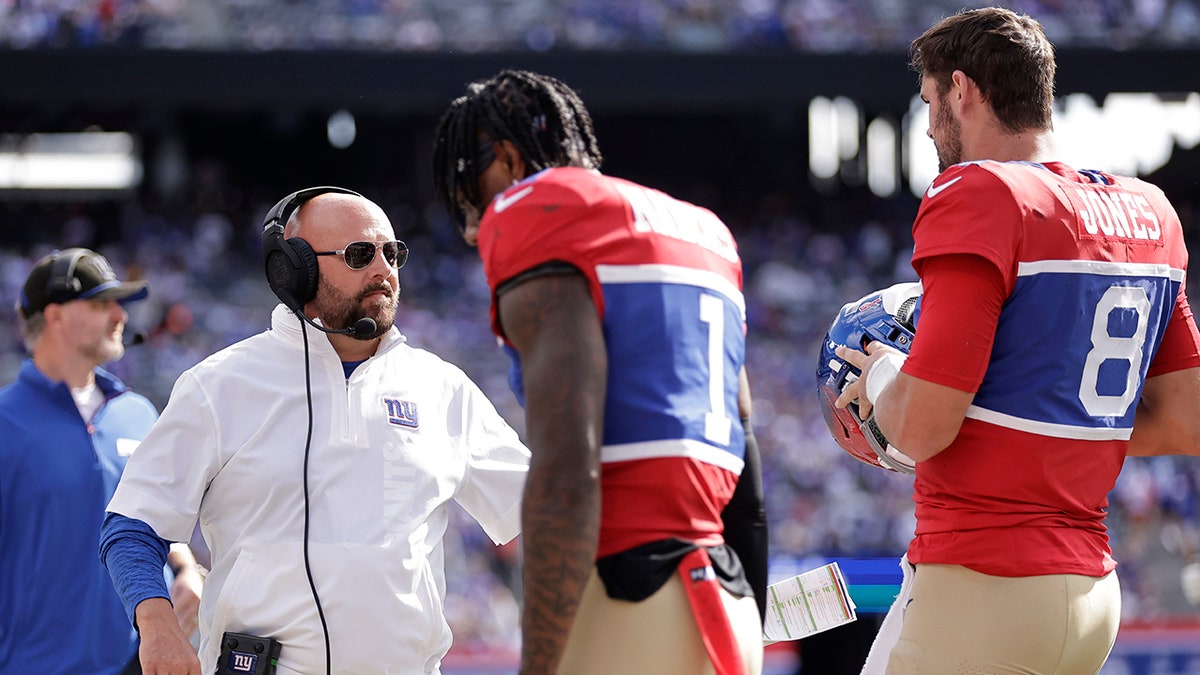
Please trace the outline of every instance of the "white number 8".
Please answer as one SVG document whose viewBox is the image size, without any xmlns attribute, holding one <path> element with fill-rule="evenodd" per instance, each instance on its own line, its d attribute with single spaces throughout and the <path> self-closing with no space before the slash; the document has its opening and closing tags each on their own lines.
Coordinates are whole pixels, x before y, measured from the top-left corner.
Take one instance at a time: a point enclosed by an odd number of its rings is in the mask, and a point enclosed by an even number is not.
<svg viewBox="0 0 1200 675">
<path fill-rule="evenodd" d="M 1091 334 L 1092 349 L 1087 354 L 1079 390 L 1079 398 L 1088 414 L 1094 417 L 1124 416 L 1135 398 L 1144 351 L 1144 342 L 1147 330 L 1150 305 L 1145 289 L 1131 286 L 1114 286 L 1107 289 L 1097 305 L 1093 319 Z M 1098 391 L 1099 370 L 1102 364 L 1109 360 L 1123 360 L 1129 362 L 1124 391 L 1119 395 L 1101 395 Z M 1109 316 L 1117 308 L 1134 310 L 1137 315 L 1137 325 L 1132 337 L 1116 337 L 1109 334 L 1108 329 Z"/>
</svg>

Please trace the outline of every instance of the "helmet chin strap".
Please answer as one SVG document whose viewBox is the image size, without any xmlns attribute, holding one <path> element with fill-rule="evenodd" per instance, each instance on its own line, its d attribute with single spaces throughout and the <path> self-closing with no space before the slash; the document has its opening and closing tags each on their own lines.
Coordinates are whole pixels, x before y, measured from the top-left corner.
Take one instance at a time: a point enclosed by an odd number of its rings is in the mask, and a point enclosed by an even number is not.
<svg viewBox="0 0 1200 675">
<path fill-rule="evenodd" d="M 868 418 L 860 423 L 859 427 L 868 444 L 877 455 L 881 464 L 885 467 L 906 475 L 911 475 L 915 473 L 915 462 L 889 443 L 880 430 L 875 420 L 875 416 L 873 412 Z"/>
</svg>

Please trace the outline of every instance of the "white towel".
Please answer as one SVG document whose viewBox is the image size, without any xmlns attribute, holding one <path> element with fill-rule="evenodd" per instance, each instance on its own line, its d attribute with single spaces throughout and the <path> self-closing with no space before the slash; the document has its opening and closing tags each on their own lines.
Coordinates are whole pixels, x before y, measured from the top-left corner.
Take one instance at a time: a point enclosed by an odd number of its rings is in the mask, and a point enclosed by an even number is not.
<svg viewBox="0 0 1200 675">
<path fill-rule="evenodd" d="M 909 601 L 915 568 L 904 554 L 899 561 L 903 577 L 898 595 L 890 607 L 873 642 L 860 675 L 885 675 L 891 650 L 897 641 L 901 631 L 904 611 Z"/>
</svg>

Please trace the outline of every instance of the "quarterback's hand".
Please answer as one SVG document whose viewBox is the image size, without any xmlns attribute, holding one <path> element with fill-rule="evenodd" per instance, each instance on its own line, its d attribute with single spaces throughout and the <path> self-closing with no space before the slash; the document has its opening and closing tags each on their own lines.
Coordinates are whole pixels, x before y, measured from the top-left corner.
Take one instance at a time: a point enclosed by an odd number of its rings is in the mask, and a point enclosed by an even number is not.
<svg viewBox="0 0 1200 675">
<path fill-rule="evenodd" d="M 164 598 L 158 597 L 142 601 L 134 611 L 141 638 L 139 657 L 143 675 L 200 675 L 200 664 L 195 651 L 181 628 L 170 603 Z"/>
<path fill-rule="evenodd" d="M 859 370 L 861 375 L 855 380 L 847 384 L 834 404 L 839 408 L 845 408 L 852 403 L 857 403 L 859 419 L 864 420 L 869 419 L 873 406 L 873 402 L 869 400 L 866 394 L 866 383 L 872 366 L 887 354 L 894 354 L 901 358 L 906 357 L 903 353 L 878 341 L 872 341 L 866 347 L 866 353 L 844 346 L 837 347 L 835 351 L 837 356 Z"/>
</svg>

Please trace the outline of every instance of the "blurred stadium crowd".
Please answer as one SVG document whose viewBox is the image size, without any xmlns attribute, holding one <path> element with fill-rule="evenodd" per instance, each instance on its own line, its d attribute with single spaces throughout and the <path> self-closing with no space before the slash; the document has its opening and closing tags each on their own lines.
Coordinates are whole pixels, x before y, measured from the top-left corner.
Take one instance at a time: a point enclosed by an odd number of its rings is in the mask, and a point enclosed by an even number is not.
<svg viewBox="0 0 1200 675">
<path fill-rule="evenodd" d="M 762 445 L 773 560 L 788 561 L 827 556 L 900 556 L 912 533 L 911 479 L 860 464 L 839 449 L 829 436 L 815 400 L 814 373 L 818 344 L 840 305 L 896 281 L 913 279 L 908 234 L 912 213 L 899 206 L 875 219 L 813 226 L 784 196 L 767 194 L 743 213 L 728 215 L 744 257 L 749 321 L 749 373 L 755 395 L 755 426 Z M 276 196 L 241 191 L 233 209 L 229 199 L 195 200 L 190 207 L 154 208 L 133 200 L 96 219 L 85 209 L 8 210 L 3 220 L 24 225 L 0 229 L 0 296 L 14 300 L 32 261 L 53 248 L 81 244 L 99 249 L 128 276 L 150 280 L 151 299 L 133 306 L 128 332 L 147 331 L 147 343 L 132 348 L 112 369 L 162 407 L 178 374 L 210 353 L 266 327 L 273 298 L 263 278 L 259 239 L 261 218 Z M 411 204 L 389 192 L 381 197 L 368 191 L 386 210 L 413 253 L 400 275 L 403 289 L 397 323 L 410 341 L 463 366 L 519 430 L 524 418 L 507 386 L 507 362 L 488 331 L 486 289 L 477 255 L 460 241 L 439 204 Z M 1180 568 L 1200 554 L 1200 462 L 1162 457 L 1154 460 L 1130 459 L 1111 500 L 1112 540 L 1120 566 L 1126 621 L 1163 620 L 1197 614 L 1180 589 Z M 461 512 L 448 540 L 449 615 L 456 630 L 456 650 L 502 650 L 516 645 L 518 547 L 496 548 Z M 0 382 L 10 382 L 23 355 L 10 301 L 1 307 L 8 330 L 0 354 Z M 1196 209 L 1187 203 L 1181 210 L 1195 239 Z M 1193 266 L 1191 298 L 1200 298 Z"/>
<path fill-rule="evenodd" d="M 184 0 L 0 0 L 0 48 L 125 47 L 137 48 L 266 50 L 279 49 L 361 49 L 405 52 L 535 50 L 672 50 L 706 52 L 764 49 L 834 52 L 905 49 L 910 39 L 938 19 L 961 8 L 990 2 L 945 0 L 460 0 L 221 0 L 199 2 Z M 1006 6 L 1039 17 L 1052 41 L 1060 47 L 1099 47 L 1125 49 L 1135 47 L 1194 46 L 1200 44 L 1200 3 L 1196 0 L 1015 0 Z"/>
</svg>

